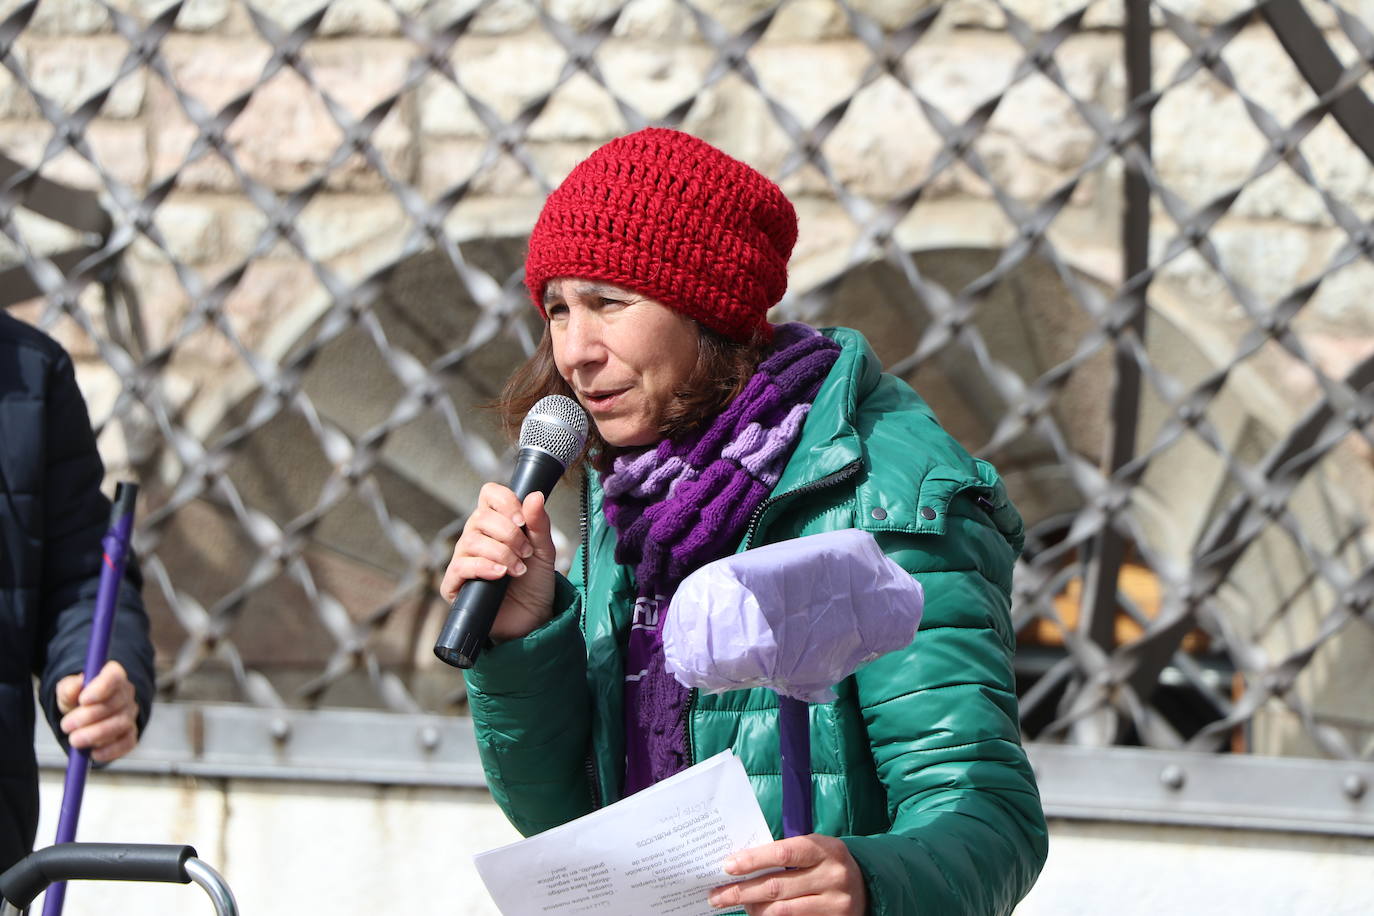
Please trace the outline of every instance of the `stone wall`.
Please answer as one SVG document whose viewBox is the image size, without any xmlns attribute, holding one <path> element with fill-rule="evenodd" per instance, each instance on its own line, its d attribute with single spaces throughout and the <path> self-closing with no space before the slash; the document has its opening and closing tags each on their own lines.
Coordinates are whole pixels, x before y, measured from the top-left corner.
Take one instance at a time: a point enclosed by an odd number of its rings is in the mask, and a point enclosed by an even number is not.
<svg viewBox="0 0 1374 916">
<path fill-rule="evenodd" d="M 431 28 L 478 5 L 469 1 L 333 2 L 299 56 L 310 82 L 287 67 L 262 80 L 271 53 L 263 28 L 290 29 L 317 9 L 315 2 L 265 0 L 252 6 L 271 25 L 255 26 L 247 4 L 233 0 L 189 0 L 156 53 L 160 66 L 119 70 L 130 47 L 95 0 L 44 0 L 11 51 L 33 85 L 61 110 L 72 111 L 98 90 L 111 90 L 84 135 L 99 168 L 67 149 L 44 166 L 48 177 L 93 190 L 115 182 L 137 195 L 170 178 L 174 186 L 153 217 L 166 246 L 142 238 L 128 259 L 156 344 L 172 339 L 198 294 L 230 275 L 224 308 L 230 325 L 248 348 L 262 348 L 284 315 L 323 292 L 311 260 L 355 281 L 395 257 L 412 223 L 393 190 L 404 185 L 430 201 L 471 175 L 471 191 L 450 214 L 445 229 L 456 239 L 525 232 L 545 190 L 509 156 L 478 169 L 489 132 L 454 82 L 436 72 L 406 80 L 419 55 L 397 12 Z M 979 0 L 951 3 L 900 61 L 914 94 L 885 74 L 858 88 L 874 57 L 833 0 L 785 3 L 747 58 L 763 90 L 806 126 L 852 95 L 847 111 L 821 148 L 832 178 L 807 165 L 783 180 L 804 214 L 793 287 L 805 289 L 843 268 L 861 227 L 834 199 L 828 180 L 873 200 L 887 200 L 926 179 L 942 145 L 917 96 L 958 124 L 989 98 L 1006 93 L 975 147 L 995 184 L 1031 204 L 1077 176 L 1080 185 L 1049 234 L 1062 257 L 1111 283 L 1118 279 L 1119 161 L 1083 171 L 1096 137 L 1069 97 L 1042 74 L 1017 75 L 1025 52 L 1007 31 L 1001 6 Z M 553 89 L 547 105 L 528 127 L 529 152 L 545 183 L 555 183 L 589 148 L 626 128 L 609 94 L 584 72 L 558 85 L 566 55 L 540 16 L 580 29 L 625 6 L 595 60 L 614 92 L 651 120 L 689 103 L 684 126 L 775 175 L 792 148 L 757 89 L 733 73 L 701 89 L 717 56 L 683 7 L 668 0 L 548 0 L 487 2 L 446 59 L 464 89 L 505 122 Z M 1155 84 L 1172 86 L 1155 111 L 1154 144 L 1158 175 L 1184 200 L 1196 206 L 1250 178 L 1267 145 L 1237 96 L 1204 70 L 1179 78 L 1186 47 L 1162 27 L 1155 40 Z M 1321 272 L 1346 240 L 1314 189 L 1281 164 L 1252 181 L 1211 235 L 1226 271 L 1267 304 Z M 912 247 L 1004 244 L 1016 230 L 993 200 L 992 186 L 964 163 L 942 170 L 897 232 Z M 1374 346 L 1374 312 L 1364 298 L 1374 267 L 1366 257 L 1331 275 L 1297 319 L 1305 342 L 1324 369 L 1337 375 Z M 1119 114 L 1124 94 L 1118 3 L 1092 3 L 1081 31 L 1059 46 L 1054 58 L 1072 95 Z M 1222 53 L 1245 93 L 1286 125 L 1315 100 L 1264 24 L 1255 22 Z M 1302 143 L 1307 165 L 1322 185 L 1364 219 L 1374 215 L 1371 166 L 1329 117 Z M 1157 291 L 1234 336 L 1245 322 L 1219 274 L 1193 251 L 1167 263 Z M 11 73 L 0 69 L 0 150 L 25 163 L 38 162 L 53 131 Z M 251 87 L 255 90 L 224 135 L 235 166 L 213 151 L 187 158 L 199 133 L 176 102 L 176 92 L 213 113 Z M 297 216 L 294 243 L 275 237 L 266 215 L 244 192 L 245 181 L 284 195 L 325 173 L 324 187 Z M 232 368 L 239 358 L 222 335 L 200 331 L 179 344 L 188 386 L 209 385 L 204 367 Z M 339 156 L 342 134 L 324 95 L 353 119 L 395 95 L 394 104 L 370 136 L 376 167 L 359 155 Z M 727 30 L 740 30 L 773 3 L 714 0 L 697 5 Z M 1048 28 L 1075 6 L 1063 0 L 1036 0 L 1006 6 L 1034 28 Z M 850 5 L 873 22 L 894 29 L 914 13 L 910 2 L 869 0 Z M 1238 2 L 1201 2 L 1172 6 L 1204 29 L 1246 7 Z M 1309 371 L 1275 354 L 1294 395 L 1316 391 Z M 1163 252 L 1176 227 L 1161 208 L 1153 227 L 1156 249 Z M 56 226 L 30 222 L 24 231 L 42 248 L 62 235 Z M 138 0 L 115 6 L 145 20 L 166 5 Z M 63 341 L 85 358 L 95 355 L 82 334 L 59 327 Z M 1349 57 L 1349 42 L 1320 5 L 1331 44 Z M 88 358 L 91 389 L 103 386 Z M 17 0 L 4 0 L 0 14 L 14 13 Z"/>
</svg>

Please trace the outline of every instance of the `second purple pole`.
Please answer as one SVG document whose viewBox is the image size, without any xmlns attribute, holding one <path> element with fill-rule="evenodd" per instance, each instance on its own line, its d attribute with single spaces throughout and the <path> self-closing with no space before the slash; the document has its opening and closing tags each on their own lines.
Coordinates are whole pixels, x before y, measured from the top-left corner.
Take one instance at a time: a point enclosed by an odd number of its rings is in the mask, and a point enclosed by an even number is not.
<svg viewBox="0 0 1374 916">
<path fill-rule="evenodd" d="M 809 703 L 787 696 L 779 695 L 779 732 L 783 802 L 783 830 L 785 838 L 813 833 L 812 790 L 809 715 Z"/>
</svg>

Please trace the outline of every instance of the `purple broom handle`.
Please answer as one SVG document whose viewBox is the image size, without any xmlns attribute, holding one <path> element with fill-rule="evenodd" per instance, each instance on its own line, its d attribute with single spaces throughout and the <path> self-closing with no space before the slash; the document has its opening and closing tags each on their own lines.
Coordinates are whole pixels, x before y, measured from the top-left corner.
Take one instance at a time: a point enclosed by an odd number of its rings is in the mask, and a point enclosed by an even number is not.
<svg viewBox="0 0 1374 916">
<path fill-rule="evenodd" d="M 98 675 L 107 660 L 118 593 L 123 576 L 132 532 L 135 504 L 138 488 L 136 484 L 119 483 L 116 490 L 109 527 L 102 541 L 103 557 L 92 627 L 85 660 L 83 687 Z M 56 838 L 57 844 L 74 841 L 91 756 L 87 749 L 70 748 Z M 66 882 L 57 882 L 45 892 L 43 916 L 60 916 L 65 898 Z"/>
<path fill-rule="evenodd" d="M 785 838 L 813 833 L 809 707 L 807 702 L 779 694 L 779 733 L 783 802 L 783 829 Z"/>
</svg>

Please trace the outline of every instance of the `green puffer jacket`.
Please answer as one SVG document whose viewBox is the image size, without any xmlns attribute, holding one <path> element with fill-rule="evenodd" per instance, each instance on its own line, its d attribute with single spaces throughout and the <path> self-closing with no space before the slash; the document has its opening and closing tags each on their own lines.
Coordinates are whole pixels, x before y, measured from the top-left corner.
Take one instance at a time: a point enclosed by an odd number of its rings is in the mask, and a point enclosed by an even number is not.
<svg viewBox="0 0 1374 916">
<path fill-rule="evenodd" d="M 836 687 L 836 701 L 811 707 L 815 830 L 843 838 L 865 875 L 873 915 L 1009 913 L 1034 882 L 1047 854 L 1047 833 L 1034 777 L 1019 740 L 1009 605 L 1012 564 L 1022 542 L 1022 522 L 991 465 L 972 458 L 940 427 L 926 404 L 902 381 L 885 373 L 862 335 L 849 329 L 825 330 L 844 349 L 817 396 L 798 444 L 773 494 L 762 506 L 739 549 L 850 526 L 871 532 L 887 554 L 922 582 L 926 603 L 918 635 L 910 647 L 873 660 Z M 631 572 L 613 562 L 614 535 L 602 513 L 595 479 L 588 482 L 587 533 L 568 580 L 558 579 L 555 619 L 526 638 L 494 647 L 466 675 L 484 772 L 493 795 L 516 827 L 527 836 L 570 820 L 618 797 L 624 762 L 621 654 L 635 596 Z M 699 761 L 730 747 L 741 759 L 776 838 L 781 836 L 781 788 L 775 693 L 757 688 L 710 696 L 693 690 L 689 708 L 692 760 Z"/>
</svg>

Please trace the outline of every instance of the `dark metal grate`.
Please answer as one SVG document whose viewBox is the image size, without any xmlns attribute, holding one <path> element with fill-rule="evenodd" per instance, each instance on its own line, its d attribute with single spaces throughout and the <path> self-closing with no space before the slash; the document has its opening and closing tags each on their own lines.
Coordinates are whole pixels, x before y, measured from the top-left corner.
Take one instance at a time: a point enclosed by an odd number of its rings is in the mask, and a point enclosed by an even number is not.
<svg viewBox="0 0 1374 916">
<path fill-rule="evenodd" d="M 205 11 L 177 1 L 144 18 L 121 4 L 73 2 L 45 19 L 42 2 L 7 4 L 0 39 L 11 107 L 46 138 L 0 161 L 0 227 L 6 246 L 5 299 L 76 348 L 90 379 L 108 381 L 92 404 L 112 466 L 144 482 L 138 541 L 151 585 L 168 699 L 228 698 L 262 706 L 375 706 L 412 713 L 462 704 L 451 676 L 426 660 L 438 608 L 432 593 L 477 482 L 503 475 L 503 448 L 477 404 L 537 336 L 520 284 L 520 228 L 571 161 L 611 135 L 652 123 L 751 139 L 760 161 L 804 207 L 839 224 L 845 239 L 781 306 L 780 315 L 857 324 L 882 345 L 892 370 L 914 380 L 971 447 L 1003 468 L 1033 528 L 1014 595 L 1026 731 L 1047 741 L 1374 758 L 1363 650 L 1374 643 L 1369 532 L 1374 365 L 1368 345 L 1338 371 L 1313 345 L 1314 300 L 1371 266 L 1373 201 L 1342 174 L 1365 174 L 1374 158 L 1371 27 L 1339 5 L 1270 0 L 1219 20 L 1191 19 L 1160 3 L 1086 4 L 1055 18 L 1041 5 L 836 3 L 814 38 L 863 50 L 851 86 L 828 86 L 833 102 L 799 95 L 777 62 L 803 3 L 484 3 L 325 4 L 288 27 L 251 4 L 229 4 L 248 78 L 190 84 L 184 36 Z M 1235 263 L 1237 225 L 1257 218 L 1250 195 L 1276 181 L 1309 200 L 1306 226 L 1328 241 L 1294 283 L 1258 283 Z M 1218 107 L 1240 105 L 1258 151 L 1233 181 L 1181 180 L 1171 158 L 1215 138 L 1157 138 L 1203 86 Z M 62 29 L 102 33 L 120 46 L 110 79 L 64 107 L 27 63 Z M 122 104 L 181 128 L 182 145 L 160 145 L 141 181 L 92 139 Z M 970 100 L 924 79 L 955 39 L 972 33 L 1002 43 L 997 90 Z M 341 81 L 331 42 L 371 16 L 408 49 L 404 65 L 374 67 L 374 83 Z M 494 101 L 477 88 L 506 28 L 511 42 L 539 40 L 547 85 Z M 332 151 L 289 168 L 295 124 L 271 124 L 265 99 L 303 84 Z M 348 194 L 360 195 L 356 233 L 382 236 L 385 255 L 351 260 L 331 250 L 323 211 Z M 211 264 L 185 254 L 202 226 L 187 189 L 210 190 L 240 244 Z M 426 130 L 422 102 L 439 95 L 459 121 L 453 171 L 414 163 Z M 1298 68 L 1307 94 L 1274 100 L 1240 76 L 1255 46 Z M 1071 227 L 1089 203 L 1118 212 L 1119 236 L 1080 248 Z M 570 98 L 588 105 L 581 145 L 547 141 L 548 122 Z M 1248 401 L 1259 379 L 1302 412 L 1282 423 Z M 1046 151 L 1006 127 L 1053 112 Z M 1111 41 L 1118 62 L 1085 75 L 1080 47 Z M 949 214 L 953 203 L 979 215 L 978 243 Z M 1348 307 L 1374 342 L 1368 306 L 1353 292 Z M 1183 275 L 1205 286 L 1208 300 L 1189 299 Z M 1274 380 L 1283 371 L 1302 381 L 1303 393 Z"/>
</svg>

